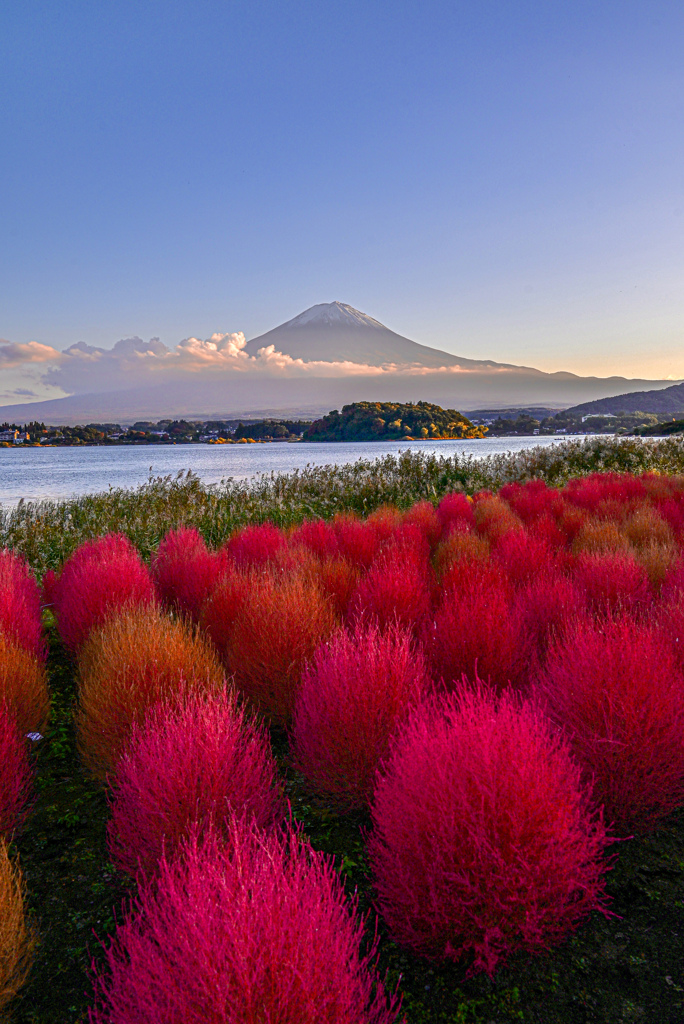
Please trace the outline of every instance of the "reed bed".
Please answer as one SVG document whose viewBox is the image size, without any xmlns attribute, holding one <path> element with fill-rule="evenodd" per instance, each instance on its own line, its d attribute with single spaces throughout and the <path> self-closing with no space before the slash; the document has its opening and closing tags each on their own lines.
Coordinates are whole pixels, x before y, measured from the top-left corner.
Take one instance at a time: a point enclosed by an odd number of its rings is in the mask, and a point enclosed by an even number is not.
<svg viewBox="0 0 684 1024">
<path fill-rule="evenodd" d="M 205 486 L 190 471 L 173 477 L 153 478 L 138 489 L 117 489 L 72 500 L 28 502 L 0 510 L 0 546 L 22 552 L 39 578 L 49 569 L 56 570 L 83 541 L 111 533 L 124 532 L 146 560 L 169 530 L 183 526 L 196 528 L 211 547 L 218 547 L 239 527 L 268 521 L 283 528 L 316 517 L 327 519 L 344 510 L 366 515 L 387 503 L 404 510 L 423 500 L 433 502 L 453 490 L 471 493 L 486 489 L 494 491 L 509 483 L 539 479 L 556 488 L 569 480 L 594 472 L 684 474 L 684 439 L 673 437 L 654 439 L 600 437 L 568 441 L 546 447 L 534 447 L 518 453 L 476 458 L 472 456 L 441 457 L 410 450 L 397 455 L 340 466 L 311 467 L 289 474 L 273 474 L 242 482 L 229 479 L 216 486 Z"/>
</svg>

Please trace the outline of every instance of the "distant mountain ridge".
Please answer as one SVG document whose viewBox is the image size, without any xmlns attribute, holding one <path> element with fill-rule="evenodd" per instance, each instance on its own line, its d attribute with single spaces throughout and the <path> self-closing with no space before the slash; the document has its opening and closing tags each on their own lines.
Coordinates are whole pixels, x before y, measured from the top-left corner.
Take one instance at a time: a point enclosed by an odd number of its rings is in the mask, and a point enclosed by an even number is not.
<svg viewBox="0 0 684 1024">
<path fill-rule="evenodd" d="M 672 414 L 684 413 L 684 384 L 676 384 L 662 389 L 631 392 L 583 403 L 566 410 L 566 414 L 584 415 L 615 414 L 622 412 L 641 412 L 667 415 Z"/>
</svg>

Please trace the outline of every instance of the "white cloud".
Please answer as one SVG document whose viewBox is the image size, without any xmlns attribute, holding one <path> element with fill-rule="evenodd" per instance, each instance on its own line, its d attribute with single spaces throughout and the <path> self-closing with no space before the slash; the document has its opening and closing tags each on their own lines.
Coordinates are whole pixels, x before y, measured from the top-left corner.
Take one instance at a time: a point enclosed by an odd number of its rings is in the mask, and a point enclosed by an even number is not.
<svg viewBox="0 0 684 1024">
<path fill-rule="evenodd" d="M 4 339 L 0 339 L 0 369 L 12 369 L 24 366 L 28 364 L 45 363 L 59 361 L 62 354 L 50 346 L 36 342 L 20 343 L 14 343 Z"/>
<path fill-rule="evenodd" d="M 33 342 L 22 345 L 0 340 L 0 367 L 20 367 L 32 376 L 31 384 L 35 385 L 35 374 L 40 372 L 42 388 L 58 389 L 61 394 L 109 392 L 172 381 L 202 377 L 228 381 L 246 377 L 260 379 L 372 377 L 432 377 L 438 375 L 467 375 L 474 371 L 457 366 L 429 368 L 415 364 L 388 363 L 380 366 L 348 361 L 304 361 L 277 350 L 273 345 L 262 348 L 253 356 L 245 351 L 246 340 L 242 332 L 212 334 L 207 340 L 189 336 L 171 349 L 155 337 L 146 342 L 137 337 L 119 340 L 110 350 L 78 342 L 60 353 L 48 346 Z M 43 369 L 31 364 L 46 363 Z"/>
</svg>

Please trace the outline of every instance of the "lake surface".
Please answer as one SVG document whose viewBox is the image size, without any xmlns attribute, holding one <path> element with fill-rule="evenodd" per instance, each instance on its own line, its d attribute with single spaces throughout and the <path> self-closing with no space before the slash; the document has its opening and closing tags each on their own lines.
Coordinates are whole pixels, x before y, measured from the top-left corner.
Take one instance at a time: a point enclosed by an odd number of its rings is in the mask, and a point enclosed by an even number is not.
<svg viewBox="0 0 684 1024">
<path fill-rule="evenodd" d="M 534 437 L 487 438 L 474 440 L 363 442 L 333 443 L 284 443 L 233 445 L 187 444 L 183 445 L 40 448 L 36 447 L 0 449 L 0 504 L 15 505 L 22 498 L 26 500 L 48 499 L 59 500 L 115 488 L 134 488 L 146 482 L 150 475 L 163 476 L 190 469 L 206 484 L 217 483 L 226 478 L 248 479 L 263 473 L 288 472 L 311 465 L 345 464 L 364 458 L 377 458 L 411 449 L 446 456 L 457 454 L 481 457 L 498 453 L 512 452 L 538 445 L 546 446 L 566 439 L 565 437 Z"/>
</svg>

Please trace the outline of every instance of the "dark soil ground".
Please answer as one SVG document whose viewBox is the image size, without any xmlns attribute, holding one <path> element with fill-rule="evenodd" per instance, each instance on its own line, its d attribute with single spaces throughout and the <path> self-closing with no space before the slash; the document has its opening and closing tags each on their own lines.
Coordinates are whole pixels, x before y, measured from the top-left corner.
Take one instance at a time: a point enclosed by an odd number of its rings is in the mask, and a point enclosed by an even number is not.
<svg viewBox="0 0 684 1024">
<path fill-rule="evenodd" d="M 684 1020 L 684 812 L 674 816 L 653 836 L 634 838 L 615 845 L 616 859 L 607 880 L 615 918 L 595 914 L 572 936 L 553 952 L 533 958 L 519 954 L 491 982 L 484 976 L 465 981 L 465 965 L 434 966 L 409 955 L 389 941 L 381 929 L 380 968 L 392 986 L 398 983 L 408 1024 L 454 1024 L 458 1022 L 560 1024 L 639 1022 L 646 1024 L 682 1024 Z M 47 737 L 36 744 L 37 803 L 28 825 L 15 843 L 26 879 L 28 904 L 38 940 L 30 980 L 10 1011 L 17 1024 L 72 1024 L 85 1021 L 91 998 L 90 965 L 102 959 L 100 941 L 106 941 L 132 885 L 110 866 L 106 848 L 107 805 L 104 791 L 85 776 L 76 754 L 72 726 L 73 670 L 54 641 L 50 663 L 54 710 Z M 300 779 L 284 768 L 294 815 L 301 821 L 315 847 L 334 855 L 351 893 L 358 888 L 362 910 L 372 909 L 372 892 L 366 871 L 362 833 L 369 823 L 362 817 L 338 818 L 309 796 Z M 282 741 L 274 736 L 276 750 L 284 754 Z"/>
</svg>

